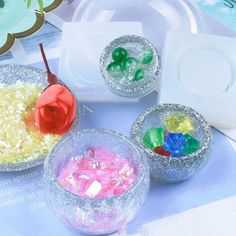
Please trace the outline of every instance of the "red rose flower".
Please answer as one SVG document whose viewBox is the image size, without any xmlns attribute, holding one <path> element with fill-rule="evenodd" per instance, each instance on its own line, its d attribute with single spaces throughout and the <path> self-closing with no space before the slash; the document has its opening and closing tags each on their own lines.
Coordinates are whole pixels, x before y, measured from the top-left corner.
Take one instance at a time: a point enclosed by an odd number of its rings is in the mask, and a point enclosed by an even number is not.
<svg viewBox="0 0 236 236">
<path fill-rule="evenodd" d="M 61 135 L 67 132 L 70 128 L 75 118 L 76 110 L 76 101 L 73 95 L 66 87 L 59 84 L 55 84 L 48 87 L 42 94 L 38 100 L 36 104 L 36 108 L 35 117 L 36 123 L 40 131 L 45 134 L 49 134 L 48 133 Z"/>
</svg>

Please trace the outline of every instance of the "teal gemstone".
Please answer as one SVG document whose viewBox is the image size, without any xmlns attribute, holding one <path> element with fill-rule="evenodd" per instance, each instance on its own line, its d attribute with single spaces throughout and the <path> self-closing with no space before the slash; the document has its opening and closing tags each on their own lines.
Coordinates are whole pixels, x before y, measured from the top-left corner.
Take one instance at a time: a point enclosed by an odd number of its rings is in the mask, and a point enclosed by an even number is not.
<svg viewBox="0 0 236 236">
<path fill-rule="evenodd" d="M 184 153 L 184 155 L 188 155 L 193 153 L 197 151 L 200 147 L 200 142 L 194 138 L 190 135 L 189 134 L 185 134 L 184 137 L 185 137 L 186 143 L 183 151 Z"/>
<path fill-rule="evenodd" d="M 135 72 L 138 68 L 139 65 L 138 60 L 132 57 L 128 57 L 130 58 L 125 59 L 123 63 L 123 68 L 126 73 L 135 73 Z"/>
<path fill-rule="evenodd" d="M 162 146 L 164 142 L 164 129 L 162 128 L 152 128 L 148 130 L 143 137 L 143 144 L 148 148 L 153 149 L 159 146 Z"/>
<path fill-rule="evenodd" d="M 153 59 L 153 52 L 151 48 L 145 48 L 144 50 L 143 48 L 142 55 L 142 63 L 145 64 L 149 64 Z"/>
<path fill-rule="evenodd" d="M 143 69 L 138 69 L 136 72 L 133 80 L 136 81 L 142 80 L 145 76 L 145 73 Z"/>
<path fill-rule="evenodd" d="M 115 62 L 121 62 L 125 60 L 127 58 L 128 54 L 127 50 L 121 47 L 119 47 L 115 49 L 114 50 L 112 53 L 112 57 Z"/>
<path fill-rule="evenodd" d="M 124 75 L 122 67 L 119 63 L 115 62 L 110 63 L 107 67 L 107 71 L 108 73 L 112 78 L 121 79 L 123 76 Z"/>
</svg>

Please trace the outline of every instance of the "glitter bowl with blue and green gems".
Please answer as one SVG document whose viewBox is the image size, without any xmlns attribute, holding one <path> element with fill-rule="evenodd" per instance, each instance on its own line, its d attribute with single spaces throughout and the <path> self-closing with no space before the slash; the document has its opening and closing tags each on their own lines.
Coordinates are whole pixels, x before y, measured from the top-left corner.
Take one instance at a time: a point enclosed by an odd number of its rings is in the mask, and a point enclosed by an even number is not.
<svg viewBox="0 0 236 236">
<path fill-rule="evenodd" d="M 174 104 L 164 104 L 149 108 L 137 118 L 132 127 L 131 132 L 131 137 L 143 151 L 143 152 L 148 159 L 150 164 L 151 175 L 156 178 L 159 182 L 170 183 L 177 183 L 188 179 L 194 175 L 206 165 L 211 154 L 212 140 L 212 133 L 210 127 L 202 115 L 201 115 L 191 108 L 182 105 Z M 164 155 L 159 154 L 154 151 L 155 146 L 160 152 L 160 147 L 163 148 L 162 152 L 165 151 Z M 174 141 L 181 145 L 177 149 L 173 148 Z"/>
</svg>

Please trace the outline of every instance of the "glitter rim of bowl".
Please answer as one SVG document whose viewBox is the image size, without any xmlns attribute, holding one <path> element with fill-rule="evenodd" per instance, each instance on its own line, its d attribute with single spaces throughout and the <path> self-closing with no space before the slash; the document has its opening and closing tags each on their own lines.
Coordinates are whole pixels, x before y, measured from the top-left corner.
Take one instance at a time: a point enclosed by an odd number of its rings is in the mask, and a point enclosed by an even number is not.
<svg viewBox="0 0 236 236">
<path fill-rule="evenodd" d="M 140 36 L 134 35 L 126 35 L 121 37 L 117 38 L 109 43 L 105 48 L 102 53 L 100 59 L 100 71 L 106 83 L 111 91 L 117 95 L 124 97 L 130 98 L 141 97 L 145 96 L 153 91 L 159 82 L 160 80 L 161 63 L 161 59 L 160 55 L 155 47 L 151 42 L 144 38 Z M 154 69 L 151 75 L 147 80 L 146 76 L 143 80 L 135 81 L 129 84 L 121 83 L 113 78 L 109 75 L 106 69 L 106 60 L 111 51 L 122 44 L 121 43 L 134 42 L 142 43 L 147 46 L 151 48 L 153 52 L 155 62 Z"/>
<path fill-rule="evenodd" d="M 108 200 L 123 198 L 136 190 L 136 189 L 142 182 L 146 175 L 150 172 L 148 163 L 146 159 L 142 154 L 141 150 L 137 146 L 130 138 L 118 132 L 112 130 L 106 129 L 97 129 L 93 128 L 95 129 L 86 129 L 80 130 L 76 133 L 69 133 L 64 136 L 54 147 L 49 153 L 46 160 L 44 164 L 44 181 L 49 182 L 54 185 L 54 187 L 60 191 L 68 195 L 71 199 L 75 200 L 79 199 L 90 202 L 97 202 L 110 201 Z M 133 186 L 127 191 L 117 196 L 113 196 L 104 198 L 89 198 L 79 196 L 62 187 L 58 182 L 57 178 L 55 176 L 53 170 L 52 172 L 53 166 L 54 156 L 57 148 L 69 139 L 76 136 L 81 136 L 89 134 L 89 133 L 106 134 L 115 136 L 120 140 L 124 141 L 130 145 L 132 146 L 139 156 L 139 166 L 140 170 L 137 172 L 139 172 Z"/>
<path fill-rule="evenodd" d="M 0 73 L 2 70 L 6 70 L 10 73 L 14 75 L 14 73 L 16 74 L 15 79 L 3 78 L 5 76 L 1 76 L 0 80 L 0 84 L 5 85 L 9 85 L 13 84 L 13 82 L 19 81 L 32 83 L 36 83 L 42 86 L 42 88 L 46 88 L 48 86 L 47 77 L 47 73 L 40 69 L 29 66 L 22 65 L 16 64 L 3 64 L 5 65 L 0 65 Z M 24 161 L 18 163 L 12 164 L 14 163 L 4 163 L 0 164 L 0 172 L 14 172 L 21 171 L 38 166 L 44 163 L 45 159 L 46 159 L 47 155 L 40 155 L 37 157 L 30 157 L 32 156 L 27 157 Z M 76 97 L 76 102 L 77 108 L 76 117 L 74 122 L 68 133 L 74 132 L 78 130 L 79 121 L 80 119 L 79 104 L 77 99 Z M 29 73 L 32 73 L 31 77 L 32 77 L 29 81 Z M 18 74 L 21 73 L 21 77 L 17 77 Z M 7 79 L 9 83 L 4 83 Z M 59 80 L 59 81 L 62 85 L 64 83 Z M 26 78 L 24 81 L 24 73 Z M 65 135 L 62 135 L 62 139 L 63 137 Z"/>
<path fill-rule="evenodd" d="M 180 163 L 178 162 L 185 163 L 183 162 L 192 158 L 199 158 L 202 156 L 207 154 L 211 148 L 213 142 L 213 138 L 211 129 L 204 117 L 193 109 L 189 107 L 183 105 L 177 104 L 163 104 L 154 106 L 147 109 L 147 110 L 140 114 L 133 124 L 130 133 L 132 139 L 143 151 L 146 155 L 149 160 L 160 161 L 165 161 L 174 163 Z M 149 115 L 159 111 L 165 113 L 165 110 L 168 111 L 172 110 L 181 111 L 185 114 L 189 114 L 195 117 L 196 120 L 201 124 L 201 128 L 205 135 L 204 141 L 200 149 L 188 155 L 179 157 L 163 156 L 156 153 L 151 150 L 143 145 L 142 138 L 139 134 L 140 128 L 144 123 L 145 120 Z M 175 182 L 175 181 L 166 181 L 161 180 L 161 182 Z M 151 170 L 151 175 L 156 176 L 152 172 Z M 176 182 L 180 182 L 184 180 L 177 181 Z"/>
</svg>

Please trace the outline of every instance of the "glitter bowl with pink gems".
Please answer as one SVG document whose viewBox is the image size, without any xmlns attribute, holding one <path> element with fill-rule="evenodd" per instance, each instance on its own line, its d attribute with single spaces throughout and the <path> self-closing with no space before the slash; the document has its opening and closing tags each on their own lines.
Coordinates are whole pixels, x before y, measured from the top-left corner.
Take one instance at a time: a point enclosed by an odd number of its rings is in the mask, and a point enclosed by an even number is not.
<svg viewBox="0 0 236 236">
<path fill-rule="evenodd" d="M 73 134 L 69 134 L 60 141 L 51 152 L 48 157 L 45 164 L 45 172 L 44 176 L 46 193 L 46 198 L 48 205 L 52 210 L 63 222 L 82 233 L 93 235 L 99 235 L 112 233 L 124 229 L 128 223 L 135 217 L 140 210 L 146 198 L 150 184 L 148 163 L 136 145 L 126 137 L 113 131 L 107 130 L 87 129 Z"/>
</svg>

